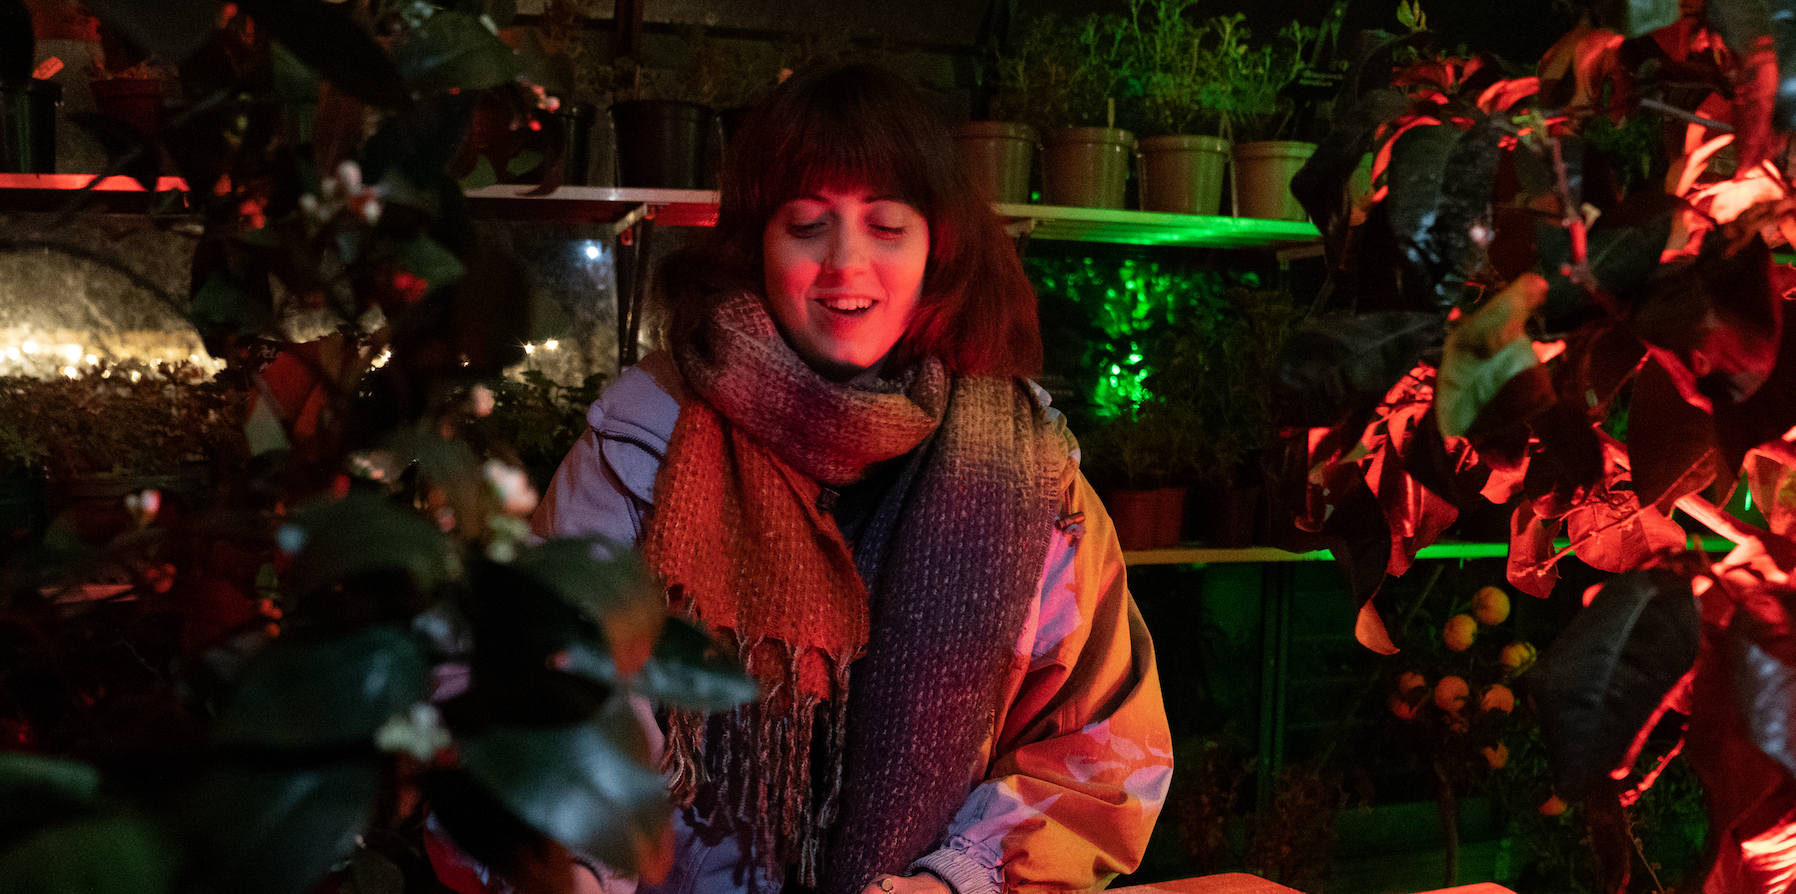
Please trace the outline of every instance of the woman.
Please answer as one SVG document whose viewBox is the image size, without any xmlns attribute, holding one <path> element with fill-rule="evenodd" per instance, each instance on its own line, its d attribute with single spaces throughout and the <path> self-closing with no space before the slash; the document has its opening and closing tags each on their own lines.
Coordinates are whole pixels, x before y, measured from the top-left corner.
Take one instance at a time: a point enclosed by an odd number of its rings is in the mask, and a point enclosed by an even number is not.
<svg viewBox="0 0 1796 894">
<path fill-rule="evenodd" d="M 1042 392 L 1023 380 L 1041 361 L 1033 294 L 1001 225 L 960 171 L 947 130 L 903 81 L 871 67 L 848 67 L 791 77 L 745 121 L 724 174 L 718 223 L 704 243 L 665 262 L 656 285 L 668 348 L 622 374 L 587 414 L 592 427 L 560 467 L 532 524 L 540 536 L 599 535 L 636 544 L 668 587 L 671 611 L 693 618 L 734 648 L 763 686 L 760 700 L 722 717 L 668 716 L 665 763 L 680 810 L 669 890 L 958 891 L 1091 889 L 1136 866 L 1171 776 L 1170 744 L 1148 635 L 1126 590 L 1119 550 L 1105 514 L 1076 467 L 1076 447 Z"/>
</svg>

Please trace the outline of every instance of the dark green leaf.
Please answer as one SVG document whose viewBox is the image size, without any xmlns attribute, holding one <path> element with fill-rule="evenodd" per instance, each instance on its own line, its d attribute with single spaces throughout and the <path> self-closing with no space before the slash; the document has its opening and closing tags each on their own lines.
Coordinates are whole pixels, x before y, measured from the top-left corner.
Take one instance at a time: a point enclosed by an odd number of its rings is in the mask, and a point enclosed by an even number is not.
<svg viewBox="0 0 1796 894">
<path fill-rule="evenodd" d="M 362 744 L 387 720 L 429 696 L 430 664 L 417 643 L 400 629 L 375 626 L 340 638 L 297 642 L 280 641 L 257 659 L 225 702 L 218 718 L 217 735 L 222 743 L 293 751 Z"/>
<path fill-rule="evenodd" d="M 670 619 L 664 627 L 650 659 L 641 670 L 639 678 L 643 692 L 657 703 L 703 712 L 721 711 L 752 700 L 758 694 L 758 682 L 748 675 L 739 662 L 725 656 L 704 630 L 678 619 Z"/>
<path fill-rule="evenodd" d="M 596 618 L 635 607 L 645 601 L 659 602 L 660 596 L 649 583 L 647 576 L 633 550 L 613 550 L 616 559 L 604 560 L 593 557 L 593 540 L 585 538 L 559 538 L 526 548 L 512 564 L 512 568 L 536 580 L 569 604 L 579 608 Z"/>
<path fill-rule="evenodd" d="M 407 573 L 422 591 L 431 589 L 450 570 L 451 548 L 442 532 L 420 516 L 385 499 L 362 493 L 353 493 L 340 500 L 324 498 L 310 502 L 295 515 L 293 522 L 304 534 L 304 546 L 295 557 L 288 584 L 292 592 L 300 595 L 366 574 L 387 570 Z"/>
<path fill-rule="evenodd" d="M 1493 227 L 1492 204 L 1502 138 L 1507 135 L 1507 122 L 1497 115 L 1484 119 L 1462 134 L 1445 160 L 1439 198 L 1431 224 L 1427 227 L 1425 243 L 1440 303 L 1444 306 L 1454 303 L 1465 283 L 1474 280 L 1488 264 L 1487 247 Z"/>
<path fill-rule="evenodd" d="M 459 94 L 426 96 L 389 117 L 362 148 L 362 165 L 367 181 L 393 186 L 390 180 L 396 173 L 412 191 L 433 184 L 445 175 L 445 170 L 467 134 L 478 94 L 464 92 Z"/>
<path fill-rule="evenodd" d="M 407 83 L 415 90 L 428 93 L 451 90 L 476 91 L 511 83 L 520 73 L 519 62 L 509 47 L 474 16 L 454 11 L 444 11 L 432 16 L 410 34 L 396 54 L 396 61 Z"/>
<path fill-rule="evenodd" d="M 271 47 L 273 66 L 273 83 L 277 94 L 284 102 L 296 104 L 310 104 L 318 102 L 320 83 L 319 75 L 283 44 L 276 42 Z"/>
<path fill-rule="evenodd" d="M 1602 289 L 1626 305 L 1653 278 L 1670 235 L 1679 202 L 1655 191 L 1642 191 L 1641 195 L 1651 194 L 1651 198 L 1631 198 L 1620 208 L 1600 218 L 1589 231 L 1587 256 L 1591 273 Z M 1539 228 L 1540 272 L 1550 281 L 1545 314 L 1548 331 L 1556 333 L 1573 328 L 1597 311 L 1597 306 L 1583 288 L 1571 282 L 1562 272 L 1562 267 L 1570 262 L 1570 242 L 1563 228 L 1543 222 Z"/>
<path fill-rule="evenodd" d="M 358 847 L 349 865 L 346 876 L 340 883 L 339 894 L 406 894 L 405 872 L 391 859 L 378 852 L 367 847 Z"/>
<path fill-rule="evenodd" d="M 456 256 L 437 242 L 424 235 L 418 235 L 400 244 L 397 250 L 399 263 L 406 270 L 427 282 L 427 291 L 458 281 L 466 272 L 466 268 Z"/>
<path fill-rule="evenodd" d="M 1700 634 L 1699 617 L 1689 578 L 1666 568 L 1631 571 L 1612 578 L 1550 645 L 1527 680 L 1537 706 L 1556 793 L 1574 801 L 1605 790 L 1611 772 L 1622 763 L 1641 728 L 1656 716 L 1662 701 L 1695 662 Z"/>
<path fill-rule="evenodd" d="M 373 756 L 309 767 L 285 767 L 247 763 L 227 764 L 205 778 L 193 792 L 186 811 L 206 845 L 213 891 L 255 891 L 259 894 L 305 894 L 336 865 L 351 855 L 372 814 L 381 784 L 381 763 Z"/>
<path fill-rule="evenodd" d="M 0 891 L 39 894 L 167 894 L 174 891 L 182 858 L 175 846 L 146 819 L 116 813 L 48 828 L 0 852 Z"/>
<path fill-rule="evenodd" d="M 240 5 L 274 40 L 307 66 L 341 90 L 369 104 L 388 108 L 403 105 L 409 99 L 395 63 L 374 39 L 349 13 L 348 5 L 320 0 L 240 0 Z"/>
<path fill-rule="evenodd" d="M 172 63 L 182 60 L 199 48 L 216 30 L 219 14 L 219 2 L 211 0 L 89 0 L 88 7 L 93 14 L 122 32 L 141 49 Z"/>
<path fill-rule="evenodd" d="M 461 750 L 462 768 L 522 819 L 545 834 L 612 867 L 629 872 L 637 871 L 663 851 L 671 816 L 661 776 L 649 767 L 642 729 L 626 710 L 604 722 L 545 728 L 499 727 L 465 738 Z"/>
<path fill-rule="evenodd" d="M 242 335 L 252 335 L 267 331 L 274 321 L 270 308 L 257 302 L 256 298 L 240 288 L 223 273 L 213 273 L 192 300 L 191 314 L 200 326 Z"/>
<path fill-rule="evenodd" d="M 1386 175 L 1389 192 L 1382 205 L 1405 261 L 1416 277 L 1432 292 L 1439 281 L 1438 267 L 1442 263 L 1431 234 L 1441 202 L 1442 189 L 1449 159 L 1465 133 L 1451 125 L 1423 125 L 1409 130 L 1396 140 Z"/>
<path fill-rule="evenodd" d="M 1272 395 L 1275 418 L 1280 426 L 1334 426 L 1381 401 L 1392 386 L 1420 360 L 1425 351 L 1442 344 L 1445 316 L 1437 313 L 1393 311 L 1354 315 L 1339 315 L 1313 319 L 1298 327 L 1280 351 Z"/>
<path fill-rule="evenodd" d="M 15 752 L 0 752 L 0 841 L 8 841 L 23 832 L 64 819 L 96 806 L 100 781 L 98 771 L 87 765 L 58 759 Z"/>
<path fill-rule="evenodd" d="M 1354 204 L 1351 183 L 1367 153 L 1373 149 L 1378 128 L 1401 114 L 1409 106 L 1407 97 L 1395 90 L 1376 90 L 1361 96 L 1351 109 L 1333 117 L 1330 132 L 1291 181 L 1290 190 L 1321 229 L 1332 268 L 1340 266 L 1342 253 L 1346 248 Z"/>
</svg>

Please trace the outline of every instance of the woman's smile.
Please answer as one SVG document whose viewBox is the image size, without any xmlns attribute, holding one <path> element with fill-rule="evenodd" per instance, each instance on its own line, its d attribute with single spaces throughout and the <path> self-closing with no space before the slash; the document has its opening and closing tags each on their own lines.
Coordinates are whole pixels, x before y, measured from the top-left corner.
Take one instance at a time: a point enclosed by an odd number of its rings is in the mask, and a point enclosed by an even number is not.
<svg viewBox="0 0 1796 894">
<path fill-rule="evenodd" d="M 833 380 L 845 381 L 876 367 L 906 333 L 919 299 L 929 252 L 929 227 L 923 215 L 908 203 L 865 190 L 822 188 L 786 203 L 771 217 L 764 232 L 763 247 L 767 300 L 770 313 L 795 351 L 818 372 Z"/>
</svg>

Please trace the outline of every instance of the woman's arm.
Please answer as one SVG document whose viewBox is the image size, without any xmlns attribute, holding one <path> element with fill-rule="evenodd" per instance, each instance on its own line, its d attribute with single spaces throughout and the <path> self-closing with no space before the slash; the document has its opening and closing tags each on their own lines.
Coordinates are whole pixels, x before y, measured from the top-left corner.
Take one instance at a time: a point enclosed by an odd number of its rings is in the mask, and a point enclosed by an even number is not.
<svg viewBox="0 0 1796 894">
<path fill-rule="evenodd" d="M 947 879 L 960 894 L 1021 890 L 1089 890 L 1137 867 L 1171 780 L 1172 750 L 1149 635 L 1127 589 L 1121 554 L 1108 516 L 1085 480 L 1075 472 L 1067 487 L 1064 517 L 1084 519 L 1055 533 L 1038 604 L 1020 639 L 1009 699 L 1000 714 L 988 772 L 950 826 L 944 847 L 915 864 Z"/>
</svg>

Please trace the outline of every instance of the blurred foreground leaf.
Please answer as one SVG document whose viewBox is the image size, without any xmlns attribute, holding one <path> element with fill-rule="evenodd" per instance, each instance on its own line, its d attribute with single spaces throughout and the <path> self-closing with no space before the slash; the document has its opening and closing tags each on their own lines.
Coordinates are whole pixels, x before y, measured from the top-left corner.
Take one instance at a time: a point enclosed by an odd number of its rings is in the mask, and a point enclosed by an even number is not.
<svg viewBox="0 0 1796 894">
<path fill-rule="evenodd" d="M 381 625 L 345 637 L 298 643 L 277 642 L 249 670 L 225 703 L 218 719 L 217 736 L 227 745 L 245 745 L 291 751 L 348 745 L 367 740 L 383 722 L 429 696 L 430 664 L 419 645 L 401 630 Z"/>
</svg>

